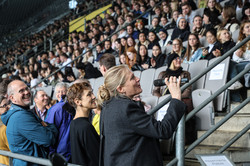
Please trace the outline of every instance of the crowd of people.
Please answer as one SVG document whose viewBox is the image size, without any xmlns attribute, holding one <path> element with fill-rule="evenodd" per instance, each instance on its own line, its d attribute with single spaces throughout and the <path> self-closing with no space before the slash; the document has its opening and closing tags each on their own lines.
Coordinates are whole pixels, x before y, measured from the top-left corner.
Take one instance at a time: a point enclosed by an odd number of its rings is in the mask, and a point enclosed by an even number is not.
<svg viewBox="0 0 250 166">
<path fill-rule="evenodd" d="M 17 62 L 9 71 L 2 75 L 2 87 L 0 96 L 2 120 L 5 125 L 1 126 L 0 131 L 3 135 L 5 146 L 0 146 L 2 150 L 9 149 L 13 152 L 39 157 L 47 158 L 49 154 L 58 153 L 65 157 L 67 161 L 84 165 L 97 165 L 101 163 L 105 165 L 162 165 L 162 159 L 156 139 L 170 137 L 182 115 L 192 109 L 191 97 L 192 87 L 188 87 L 182 94 L 179 87 L 181 79 L 177 83 L 176 78 L 184 78 L 190 79 L 190 73 L 182 69 L 181 64 L 186 63 L 190 64 L 203 59 L 209 60 L 222 55 L 250 35 L 250 0 L 228 1 L 223 8 L 217 0 L 207 0 L 206 6 L 202 12 L 197 12 L 201 7 L 192 0 L 182 0 L 162 1 L 159 6 L 154 6 L 159 1 L 151 0 L 134 0 L 129 3 L 120 0 L 116 0 L 104 15 L 104 19 L 99 15 L 87 22 L 85 31 L 74 31 L 69 34 L 69 38 L 58 41 L 52 50 L 32 56 L 34 51 L 43 45 L 43 36 L 57 38 L 68 33 L 70 15 L 47 27 L 46 29 L 19 42 L 18 47 L 0 53 L 1 57 L 6 59 L 0 65 L 13 62 L 15 55 L 19 56 L 24 53 L 25 65 Z M 167 69 L 159 74 L 158 79 L 165 79 L 166 86 L 156 87 L 151 94 L 159 97 L 170 93 L 172 98 L 168 113 L 175 120 L 170 120 L 167 115 L 160 123 L 145 113 L 145 102 L 143 107 L 140 102 L 134 101 L 134 97 L 139 95 L 142 90 L 139 83 L 139 79 L 130 71 L 142 71 L 151 68 L 159 68 L 167 65 Z M 231 55 L 228 80 L 232 79 L 250 63 L 250 40 Z M 37 90 L 33 95 L 35 106 L 30 111 L 29 107 L 32 94 L 29 88 L 48 86 L 52 84 L 57 101 L 53 101 L 43 90 Z M 229 89 L 234 91 L 231 95 L 231 100 L 237 102 L 242 100 L 238 89 L 250 83 L 248 79 L 235 82 Z M 93 95 L 90 84 L 87 79 L 100 77 L 104 75 L 104 84 L 99 89 L 97 96 Z M 149 12 L 145 13 L 140 19 L 132 20 L 150 8 L 154 8 Z M 22 160 L 14 159 L 14 165 L 25 164 Z M 234 41 L 231 36 L 237 32 L 238 40 Z M 54 75 L 50 76 L 51 73 L 62 67 L 66 66 Z M 207 45 L 202 45 L 200 41 L 205 38 Z M 0 163 L 8 165 L 6 157 Z M 193 135 L 186 131 L 186 137 Z M 242 17 L 237 19 L 240 12 Z M 115 62 L 119 58 L 119 65 Z M 79 9 L 73 11 L 78 13 Z M 189 128 L 194 128 L 194 124 Z M 187 138 L 186 143 L 190 143 Z"/>
</svg>

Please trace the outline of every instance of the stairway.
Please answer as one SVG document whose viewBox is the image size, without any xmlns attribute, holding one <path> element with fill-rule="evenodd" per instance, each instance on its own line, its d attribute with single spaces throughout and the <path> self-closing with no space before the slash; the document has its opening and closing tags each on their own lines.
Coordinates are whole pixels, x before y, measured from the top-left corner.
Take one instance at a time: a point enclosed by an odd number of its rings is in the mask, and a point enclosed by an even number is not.
<svg viewBox="0 0 250 166">
<path fill-rule="evenodd" d="M 195 154 L 213 154 L 229 141 L 229 140 L 245 127 L 246 125 L 250 123 L 250 103 L 249 103 L 244 107 L 235 115 L 225 123 L 206 139 L 198 146 L 185 156 L 186 165 L 201 165 L 199 164 L 198 164 L 198 160 L 196 159 Z M 224 150 L 223 154 L 227 154 L 230 159 L 238 166 L 250 166 L 250 130 L 246 133 L 229 148 L 225 151 Z M 219 116 L 215 117 L 215 123 L 216 123 L 221 120 L 224 116 Z M 232 110 L 240 104 L 238 102 L 237 104 L 233 103 L 235 104 L 231 104 L 231 110 Z M 207 131 L 198 131 L 198 137 L 199 137 L 205 133 Z M 250 97 L 250 90 L 248 90 L 247 95 L 247 97 Z"/>
</svg>

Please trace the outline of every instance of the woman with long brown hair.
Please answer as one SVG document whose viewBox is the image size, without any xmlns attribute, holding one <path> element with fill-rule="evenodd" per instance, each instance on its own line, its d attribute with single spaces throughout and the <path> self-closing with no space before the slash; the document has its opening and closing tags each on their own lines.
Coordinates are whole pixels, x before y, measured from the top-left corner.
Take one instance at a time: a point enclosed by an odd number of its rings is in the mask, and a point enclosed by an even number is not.
<svg viewBox="0 0 250 166">
<path fill-rule="evenodd" d="M 191 33 L 188 38 L 188 44 L 186 52 L 184 56 L 183 64 L 184 63 L 188 63 L 190 64 L 197 61 L 201 58 L 202 54 L 202 50 L 201 45 L 199 38 L 196 34 L 192 33 Z"/>
</svg>

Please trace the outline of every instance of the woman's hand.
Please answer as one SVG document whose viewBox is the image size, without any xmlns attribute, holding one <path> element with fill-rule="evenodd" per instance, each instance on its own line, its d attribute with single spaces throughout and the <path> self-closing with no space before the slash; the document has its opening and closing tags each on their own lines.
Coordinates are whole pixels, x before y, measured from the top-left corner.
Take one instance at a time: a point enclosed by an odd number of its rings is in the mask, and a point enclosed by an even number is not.
<svg viewBox="0 0 250 166">
<path fill-rule="evenodd" d="M 149 65 L 147 64 L 143 64 L 141 65 L 144 69 L 148 69 L 149 67 Z"/>
<path fill-rule="evenodd" d="M 156 62 L 152 57 L 151 59 L 151 63 L 152 67 L 155 67 L 156 66 Z"/>
<path fill-rule="evenodd" d="M 181 91 L 180 87 L 181 79 L 180 75 L 178 78 L 178 82 L 177 83 L 177 78 L 172 76 L 168 79 L 166 76 L 165 81 L 165 82 L 167 86 L 169 89 L 169 91 L 173 99 L 174 98 L 180 100 L 181 100 Z"/>
<path fill-rule="evenodd" d="M 217 49 L 216 50 L 212 52 L 215 57 L 217 57 L 221 56 L 221 51 Z"/>
<path fill-rule="evenodd" d="M 207 49 L 203 49 L 202 52 L 202 54 L 204 57 L 208 54 L 208 50 Z"/>
</svg>

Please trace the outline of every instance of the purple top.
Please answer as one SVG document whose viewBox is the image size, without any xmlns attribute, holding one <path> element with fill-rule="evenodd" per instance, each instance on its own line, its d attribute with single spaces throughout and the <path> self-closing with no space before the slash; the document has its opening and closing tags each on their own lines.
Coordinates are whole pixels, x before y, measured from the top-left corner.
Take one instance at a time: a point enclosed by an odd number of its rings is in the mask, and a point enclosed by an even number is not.
<svg viewBox="0 0 250 166">
<path fill-rule="evenodd" d="M 56 126 L 59 132 L 56 143 L 55 145 L 50 147 L 50 154 L 53 153 L 58 153 L 62 155 L 68 160 L 71 158 L 70 141 L 70 123 L 73 118 L 67 111 L 62 108 L 65 103 L 62 99 L 61 101 L 52 106 L 48 111 L 47 116 L 45 120 L 45 122 L 52 123 Z"/>
</svg>

